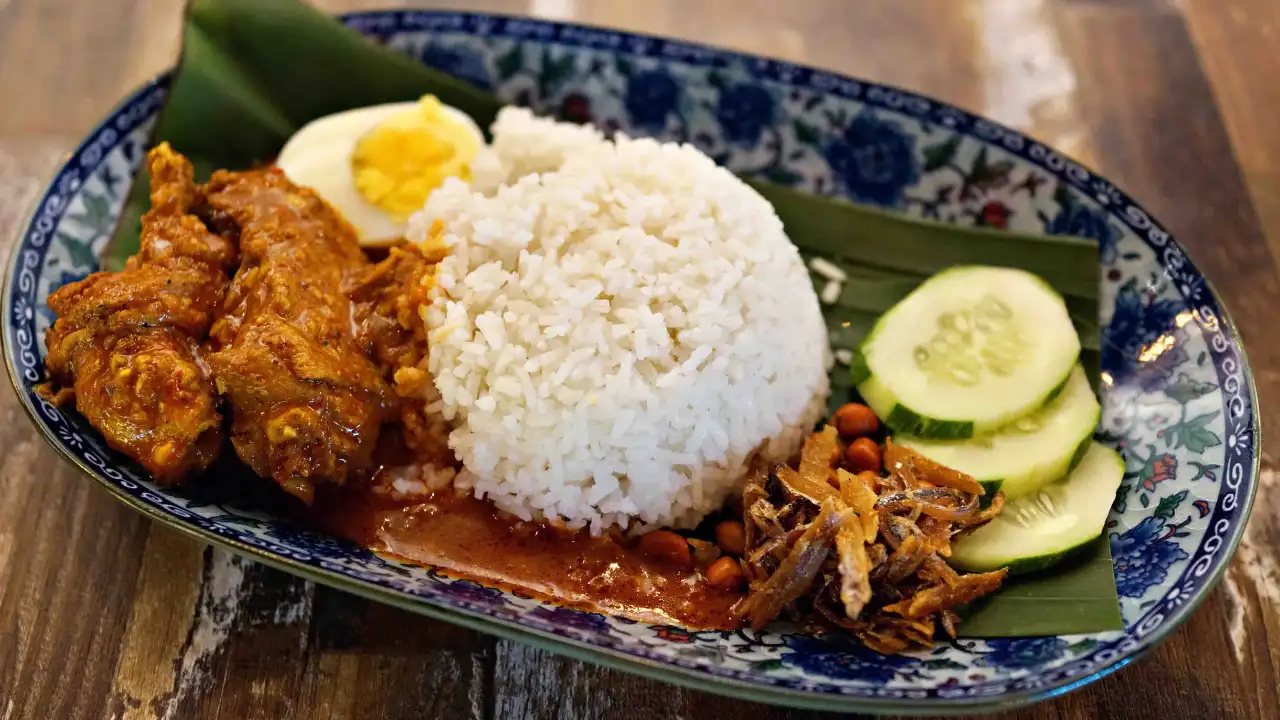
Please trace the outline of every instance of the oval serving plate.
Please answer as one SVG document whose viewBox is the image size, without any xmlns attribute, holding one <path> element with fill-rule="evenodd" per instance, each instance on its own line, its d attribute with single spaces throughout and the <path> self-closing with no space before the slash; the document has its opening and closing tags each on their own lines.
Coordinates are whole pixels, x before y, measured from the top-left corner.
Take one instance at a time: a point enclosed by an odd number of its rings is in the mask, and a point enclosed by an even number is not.
<svg viewBox="0 0 1280 720">
<path fill-rule="evenodd" d="M 42 379 L 44 333 L 53 317 L 43 301 L 51 290 L 96 270 L 98 253 L 113 227 L 167 91 L 167 75 L 138 90 L 111 113 L 64 163 L 45 191 L 9 260 L 3 302 L 5 358 L 12 381 L 33 421 L 52 446 L 123 501 L 160 522 L 276 567 L 389 604 L 591 661 L 707 691 L 778 704 L 844 711 L 945 714 L 1004 709 L 1060 694 L 1123 666 L 1156 645 L 1192 612 L 1221 575 L 1242 534 L 1256 487 L 1258 437 L 1255 388 L 1236 332 L 1219 300 L 1181 248 L 1149 214 L 1106 180 L 1030 138 L 954 107 L 902 90 L 790 64 L 684 43 L 587 27 L 475 14 L 393 11 L 345 15 L 346 24 L 408 55 L 539 111 L 630 133 L 693 142 L 723 165 L 779 184 L 954 222 L 1092 237 L 1100 242 L 1104 388 L 1103 437 L 1125 453 L 1128 471 L 1108 522 L 1125 631 L 1092 635 L 955 641 L 915 655 L 886 657 L 840 642 L 781 631 L 690 632 L 564 609 L 385 559 L 347 542 L 314 533 L 259 513 L 160 491 L 136 466 L 109 450 L 77 414 L 60 412 L 39 399 L 33 389 Z"/>
</svg>

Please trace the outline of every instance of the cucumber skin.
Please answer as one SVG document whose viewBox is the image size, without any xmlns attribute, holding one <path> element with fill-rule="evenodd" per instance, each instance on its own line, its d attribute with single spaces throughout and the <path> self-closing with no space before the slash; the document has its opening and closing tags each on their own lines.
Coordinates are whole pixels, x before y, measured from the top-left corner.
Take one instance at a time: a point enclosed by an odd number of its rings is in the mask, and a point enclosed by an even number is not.
<svg viewBox="0 0 1280 720">
<path fill-rule="evenodd" d="M 1025 487 L 1018 494 L 1011 496 L 1006 492 L 1006 500 L 1012 500 L 1020 498 L 1038 491 L 1045 486 L 1062 479 L 1074 471 L 1084 458 L 1094 440 L 1092 430 L 1078 445 L 1066 467 L 1064 468 L 1047 482 L 1041 485 Z"/>
<path fill-rule="evenodd" d="M 1089 449 L 1094 438 L 1091 432 L 1090 435 L 1083 440 L 1077 448 L 1071 459 L 1064 476 L 1074 471 L 1083 460 Z M 1098 411 L 1098 419 L 1095 424 L 1101 420 L 1101 410 Z"/>
<path fill-rule="evenodd" d="M 1047 394 L 1041 406 L 1047 405 L 1057 399 L 1065 389 L 1071 378 L 1071 372 L 1054 388 Z M 1076 361 L 1079 362 L 1079 356 L 1077 356 Z"/>
<path fill-rule="evenodd" d="M 938 420 L 922 416 L 900 404 L 895 404 L 884 419 L 885 423 L 895 431 L 924 438 L 941 439 L 968 439 L 974 437 L 974 423 L 970 421 L 960 421 Z"/>
<path fill-rule="evenodd" d="M 979 505 L 980 509 L 987 509 L 991 504 L 995 495 L 999 492 L 1004 481 L 1001 479 L 985 479 L 978 482 L 984 488 L 985 494 L 979 497 Z"/>
<path fill-rule="evenodd" d="M 996 564 L 988 565 L 980 563 L 968 564 L 954 558 L 948 558 L 947 561 L 957 570 L 965 572 L 988 572 L 1007 567 L 1010 576 L 1017 576 L 1037 573 L 1077 556 L 1091 546 L 1102 533 L 1087 541 L 1068 549 L 1058 552 L 1019 560 L 1003 565 Z"/>
<path fill-rule="evenodd" d="M 859 347 L 852 350 L 852 356 L 850 360 L 849 367 L 850 377 L 852 385 L 856 387 L 866 381 L 871 377 L 871 371 L 860 345 Z"/>
<path fill-rule="evenodd" d="M 962 440 L 973 437 L 973 423 L 969 421 L 956 421 L 936 420 L 924 417 L 897 403 L 892 393 L 873 377 L 868 377 L 856 388 L 864 400 L 886 426 L 896 432 L 924 438 Z"/>
<path fill-rule="evenodd" d="M 978 480 L 979 484 L 983 486 L 985 494 L 979 498 L 979 508 L 984 509 L 990 506 L 995 494 L 1000 491 L 1004 483 L 1003 478 L 987 478 Z M 1073 471 L 1083 459 L 1093 440 L 1092 434 L 1082 441 L 1075 452 L 1063 476 Z M 1006 496 L 1006 500 L 1011 499 Z"/>
</svg>

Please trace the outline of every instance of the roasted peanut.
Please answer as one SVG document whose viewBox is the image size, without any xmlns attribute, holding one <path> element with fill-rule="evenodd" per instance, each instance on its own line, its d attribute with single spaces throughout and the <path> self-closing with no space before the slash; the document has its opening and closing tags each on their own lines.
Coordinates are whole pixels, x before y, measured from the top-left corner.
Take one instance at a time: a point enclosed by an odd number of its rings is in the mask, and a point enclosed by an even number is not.
<svg viewBox="0 0 1280 720">
<path fill-rule="evenodd" d="M 840 435 L 847 438 L 863 437 L 875 433 L 879 428 L 879 421 L 874 412 L 868 406 L 858 403 L 848 403 L 839 408 L 833 417 L 833 422 Z"/>
<path fill-rule="evenodd" d="M 741 556 L 745 551 L 745 534 L 742 522 L 735 520 L 725 520 L 716 525 L 715 530 L 716 543 L 720 550 L 728 555 Z"/>
<path fill-rule="evenodd" d="M 644 555 L 649 556 L 676 567 L 688 569 L 693 567 L 692 556 L 687 541 L 681 536 L 669 530 L 654 530 L 641 537 L 639 544 L 639 549 Z"/>
<path fill-rule="evenodd" d="M 872 471 L 880 471 L 882 454 L 878 445 L 868 437 L 862 437 L 855 440 L 846 448 L 844 461 L 845 467 L 855 472 Z"/>
<path fill-rule="evenodd" d="M 725 555 L 712 563 L 705 571 L 705 576 L 709 584 L 716 588 L 723 590 L 735 590 L 740 588 L 746 579 L 737 559 Z"/>
</svg>

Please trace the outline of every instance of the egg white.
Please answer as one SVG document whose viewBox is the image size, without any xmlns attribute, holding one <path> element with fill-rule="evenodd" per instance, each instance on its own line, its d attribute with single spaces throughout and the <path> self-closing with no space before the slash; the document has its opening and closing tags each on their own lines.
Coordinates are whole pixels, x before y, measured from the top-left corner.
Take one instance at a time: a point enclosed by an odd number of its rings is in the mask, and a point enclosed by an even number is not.
<svg viewBox="0 0 1280 720">
<path fill-rule="evenodd" d="M 359 231 L 361 245 L 384 245 L 402 239 L 407 225 L 366 200 L 356 188 L 351 167 L 351 158 L 359 139 L 389 117 L 418 107 L 418 101 L 378 105 L 355 109 L 326 116 L 307 124 L 289 139 L 276 160 L 276 164 L 293 183 L 311 188 L 332 205 Z M 474 135 L 482 149 L 485 143 L 481 129 L 468 115 L 453 107 L 441 105 L 448 117 L 468 128 Z"/>
</svg>

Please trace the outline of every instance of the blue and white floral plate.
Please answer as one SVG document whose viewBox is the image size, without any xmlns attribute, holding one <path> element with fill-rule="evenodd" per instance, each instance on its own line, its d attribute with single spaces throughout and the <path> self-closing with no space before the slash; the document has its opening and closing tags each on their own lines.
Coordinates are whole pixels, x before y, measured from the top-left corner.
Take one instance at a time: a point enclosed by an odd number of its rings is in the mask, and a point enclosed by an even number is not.
<svg viewBox="0 0 1280 720">
<path fill-rule="evenodd" d="M 1100 241 L 1105 385 L 1102 434 L 1125 453 L 1128 471 L 1108 522 L 1125 631 L 1098 635 L 958 641 L 912 656 L 884 657 L 841 642 L 782 632 L 691 632 L 559 608 L 380 558 L 347 542 L 306 531 L 250 510 L 203 502 L 158 489 L 132 464 L 108 449 L 78 415 L 57 410 L 37 398 L 33 387 L 42 380 L 43 336 L 53 317 L 43 301 L 51 290 L 96 270 L 97 255 L 113 226 L 165 95 L 166 76 L 133 93 L 100 124 L 57 172 L 12 252 L 3 299 L 5 358 L 16 389 L 45 438 L 61 453 L 125 502 L 162 522 L 283 569 L 378 600 L 587 660 L 710 691 L 772 703 L 863 712 L 961 713 L 1012 707 L 1065 692 L 1115 670 L 1156 645 L 1193 611 L 1222 573 L 1240 538 L 1257 484 L 1258 435 L 1255 388 L 1235 329 L 1218 299 L 1184 251 L 1149 214 L 1109 182 L 1032 139 L 963 110 L 901 90 L 799 66 L 683 43 L 586 27 L 484 15 L 397 11 L 347 15 L 346 24 L 412 56 L 540 111 L 635 134 L 691 141 L 731 169 L 792 187 L 961 223 L 1088 236 Z"/>
</svg>

